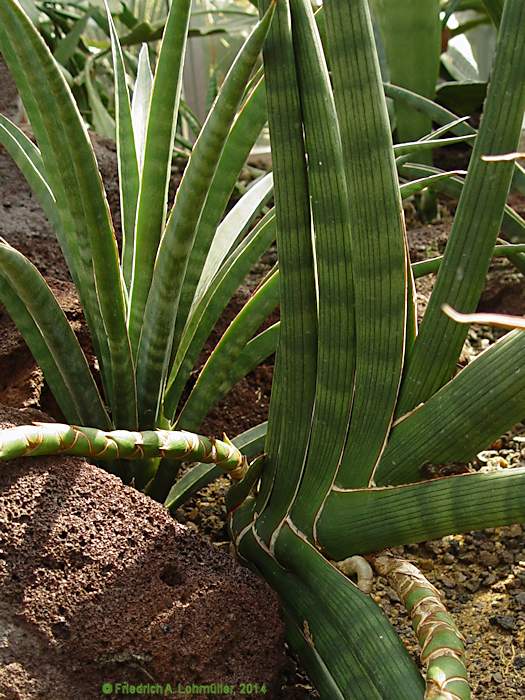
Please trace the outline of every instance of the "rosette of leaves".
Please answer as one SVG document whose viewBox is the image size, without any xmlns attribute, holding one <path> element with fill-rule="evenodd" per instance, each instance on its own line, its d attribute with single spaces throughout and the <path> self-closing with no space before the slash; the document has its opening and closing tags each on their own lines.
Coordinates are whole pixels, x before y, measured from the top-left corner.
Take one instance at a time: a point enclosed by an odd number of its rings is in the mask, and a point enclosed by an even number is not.
<svg viewBox="0 0 525 700">
<path fill-rule="evenodd" d="M 15 160 L 53 224 L 81 302 L 99 366 L 101 387 L 97 384 L 83 352 L 53 294 L 35 267 L 6 242 L 0 243 L 0 298 L 23 334 L 68 422 L 108 430 L 146 431 L 156 428 L 174 428 L 181 396 L 203 346 L 224 308 L 255 262 L 269 248 L 275 237 L 273 212 L 263 215 L 272 187 L 271 174 L 262 178 L 225 214 L 240 172 L 266 120 L 264 84 L 254 71 L 271 18 L 272 9 L 254 29 L 236 58 L 193 148 L 173 205 L 168 210 L 168 190 L 191 6 L 190 0 L 173 2 L 166 24 L 154 76 L 145 50 L 141 53 L 134 91 L 130 97 L 122 50 L 108 9 L 107 20 L 111 35 L 115 83 L 117 142 L 123 244 L 119 252 L 105 192 L 90 139 L 65 77 L 39 33 L 17 2 L 9 0 L 0 6 L 0 49 L 14 77 L 30 121 L 36 143 L 6 117 L 0 117 L 0 140 Z M 185 401 L 184 429 L 195 429 L 214 403 L 237 381 L 274 350 L 269 334 L 252 344 L 258 328 L 278 304 L 278 277 L 273 272 L 251 298 L 248 311 L 235 318 L 217 353 L 212 353 L 213 372 L 205 372 Z M 159 472 L 159 460 L 146 460 L 120 472 L 160 498 L 173 481 L 177 467 L 165 460 Z"/>
</svg>

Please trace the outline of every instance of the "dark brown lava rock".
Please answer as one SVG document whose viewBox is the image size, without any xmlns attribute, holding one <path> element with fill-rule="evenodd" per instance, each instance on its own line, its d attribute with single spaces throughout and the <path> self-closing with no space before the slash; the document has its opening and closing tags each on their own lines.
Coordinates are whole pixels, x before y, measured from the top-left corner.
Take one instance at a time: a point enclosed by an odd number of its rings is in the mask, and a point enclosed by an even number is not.
<svg viewBox="0 0 525 700">
<path fill-rule="evenodd" d="M 76 458 L 27 458 L 1 464 L 0 476 L 0 697 L 12 699 L 52 698 L 58 700 L 101 698 L 102 684 L 131 683 L 190 684 L 222 683 L 239 687 L 241 683 L 265 683 L 272 698 L 284 664 L 283 630 L 276 598 L 267 586 L 226 554 L 176 523 L 162 507 L 102 470 Z M 0 406 L 0 428 L 42 419 L 42 414 L 32 409 L 17 410 Z M 198 691 L 185 697 L 204 698 Z M 107 697 L 116 697 L 106 685 Z"/>
</svg>

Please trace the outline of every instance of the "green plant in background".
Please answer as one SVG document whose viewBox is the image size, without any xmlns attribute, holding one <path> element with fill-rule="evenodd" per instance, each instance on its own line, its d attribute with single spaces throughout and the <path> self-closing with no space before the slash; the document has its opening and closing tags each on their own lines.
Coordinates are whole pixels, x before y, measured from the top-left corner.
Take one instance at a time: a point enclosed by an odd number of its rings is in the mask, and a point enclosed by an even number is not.
<svg viewBox="0 0 525 700">
<path fill-rule="evenodd" d="M 457 0 L 425 0 L 417 3 L 387 0 L 372 0 L 371 6 L 379 31 L 379 48 L 384 56 L 383 67 L 391 83 L 430 99 L 436 99 L 439 104 L 463 115 L 469 115 L 480 109 L 486 94 L 486 71 L 480 73 L 477 67 L 468 61 L 456 46 L 448 46 L 449 41 L 481 26 L 494 24 L 498 25 L 502 14 L 503 0 L 496 0 L 488 3 Z M 405 101 L 395 105 L 395 124 L 398 140 L 405 141 L 419 138 L 429 131 L 431 122 L 429 116 L 417 111 Z M 453 30 L 447 26 L 451 17 L 466 10 L 475 15 L 466 22 L 460 21 Z M 484 64 L 490 65 L 493 47 L 484 47 Z M 430 162 L 427 154 L 426 162 Z"/>
<path fill-rule="evenodd" d="M 386 56 L 390 81 L 395 84 L 428 98 L 434 99 L 439 71 L 441 47 L 441 25 L 439 9 L 439 0 L 421 0 L 415 3 L 410 0 L 372 0 L 371 4 L 378 22 Z M 397 104 L 395 110 L 395 122 L 398 141 L 413 141 L 427 134 L 431 129 L 431 120 L 425 115 L 418 112 L 403 104 Z"/>
<path fill-rule="evenodd" d="M 101 136 L 115 139 L 115 108 L 113 66 L 111 59 L 111 47 L 110 28 L 102 0 L 71 0 L 65 3 L 60 0 L 25 0 L 22 5 L 45 40 L 54 57 L 59 63 L 84 119 Z M 130 78 L 136 79 L 139 65 L 138 46 L 147 42 L 150 58 L 154 59 L 164 28 L 169 5 L 165 0 L 138 0 L 126 2 L 109 2 L 114 22 L 119 35 L 124 60 Z M 190 16 L 189 38 L 203 40 L 211 35 L 230 36 L 232 21 L 239 19 L 236 14 L 233 18 L 227 12 L 209 11 L 220 18 L 211 25 L 202 24 L 200 11 L 193 9 Z M 186 156 L 192 144 L 182 133 L 196 136 L 201 126 L 183 99 L 180 105 L 180 120 L 176 134 L 176 145 Z"/>
<path fill-rule="evenodd" d="M 379 27 L 386 60 L 389 80 L 393 83 L 432 100 L 435 96 L 440 63 L 441 43 L 441 25 L 439 13 L 439 0 L 421 0 L 415 3 L 410 0 L 373 0 L 372 5 Z M 394 111 L 394 121 L 397 141 L 415 141 L 431 131 L 432 123 L 428 116 L 413 109 L 409 105 L 397 102 Z M 437 214 L 437 200 L 434 192 L 427 190 L 416 199 L 418 212 L 424 220 L 432 220 Z M 419 156 L 421 162 L 430 164 L 432 160 L 432 151 L 426 151 Z"/>
<path fill-rule="evenodd" d="M 164 20 L 169 13 L 170 0 L 130 0 L 129 9 L 137 18 L 141 22 L 152 22 Z"/>
<path fill-rule="evenodd" d="M 406 75 L 399 69 L 399 85 L 385 83 L 385 93 L 395 104 L 396 112 L 408 115 L 408 121 L 415 125 L 419 123 L 421 128 L 433 122 L 443 125 L 449 125 L 450 132 L 458 136 L 473 136 L 477 131 L 466 122 L 466 118 L 459 118 L 455 111 L 463 115 L 479 109 L 485 97 L 487 84 L 464 74 L 453 71 L 454 82 L 439 82 L 437 86 L 436 103 L 417 92 L 400 86 L 409 82 L 411 77 L 423 84 L 426 79 L 422 76 L 416 76 L 416 72 L 406 63 Z M 452 12 L 463 10 L 475 10 L 480 22 L 493 22 L 497 29 L 502 16 L 503 0 L 491 0 L 487 3 L 458 0 L 440 2 L 443 30 Z M 430 151 L 401 155 L 396 160 L 400 176 L 409 180 L 441 174 L 440 170 L 430 165 Z M 424 191 L 418 204 L 421 216 L 432 218 L 436 213 L 433 191 L 443 192 L 457 200 L 461 192 L 462 182 L 459 177 L 439 179 L 429 184 L 429 192 Z M 504 239 L 514 242 L 524 242 L 523 220 L 507 206 L 502 226 Z M 525 194 L 525 173 L 522 165 L 516 164 L 512 186 L 515 191 Z M 392 53 L 396 47 L 400 55 L 395 54 L 393 60 L 399 59 L 402 64 L 406 50 L 398 40 L 399 33 L 391 32 L 388 38 Z M 416 32 L 411 39 L 411 50 L 424 52 L 424 42 L 428 33 Z M 400 17 L 394 18 L 398 23 L 402 15 L 401 8 L 385 2 L 385 17 L 389 12 Z M 452 58 L 446 54 L 441 54 L 442 63 L 450 68 Z M 410 11 L 416 15 L 422 11 L 423 5 L 414 4 Z M 454 31 L 456 35 L 468 30 L 469 26 L 461 25 Z M 383 7 L 382 0 L 375 0 L 372 4 L 378 15 L 378 7 Z M 513 257 L 513 261 L 523 273 L 523 262 Z M 432 136 L 426 135 L 419 140 L 428 142 L 432 140 Z M 383 30 L 386 35 L 389 31 L 389 25 L 385 23 Z M 430 85 L 430 76 L 427 69 L 426 83 Z M 426 66 L 421 56 L 419 63 Z M 426 23 L 431 21 L 427 13 Z"/>
<path fill-rule="evenodd" d="M 371 6 L 379 29 L 377 42 L 384 55 L 383 73 L 386 73 L 390 82 L 425 98 L 436 99 L 447 107 L 459 108 L 462 115 L 467 114 L 466 107 L 476 109 L 480 107 L 486 91 L 486 84 L 478 81 L 467 80 L 472 74 L 454 70 L 456 64 L 466 63 L 466 59 L 453 47 L 448 50 L 445 44 L 450 33 L 446 26 L 450 17 L 457 9 L 460 3 L 453 1 L 444 5 L 437 0 L 426 0 L 416 3 L 405 0 L 398 2 L 391 0 L 372 0 Z M 409 102 L 395 101 L 391 120 L 398 141 L 409 141 L 421 138 L 431 130 L 432 123 L 430 115 L 415 109 Z M 435 192 L 428 190 L 416 198 L 417 209 L 423 220 L 432 220 L 438 215 Z M 441 63 L 448 68 L 456 82 L 438 80 Z M 429 150 L 419 155 L 419 162 L 431 165 L 433 152 Z M 469 26 L 458 27 L 457 34 L 467 31 Z M 490 22 L 485 14 L 483 19 Z M 472 104 L 472 98 L 478 101 Z"/>
<path fill-rule="evenodd" d="M 192 16 L 194 27 L 199 28 L 205 35 L 205 39 L 190 40 L 188 56 L 184 79 L 184 96 L 191 108 L 200 118 L 204 118 L 228 69 L 244 39 L 257 21 L 257 10 L 248 0 L 194 0 Z M 218 31 L 221 27 L 227 29 L 227 33 Z"/>
<path fill-rule="evenodd" d="M 522 173 L 512 160 L 498 157 L 516 151 L 525 104 L 525 6 L 521 0 L 507 0 L 500 25 L 497 54 L 479 133 L 470 133 L 463 121 L 422 97 L 382 84 L 367 0 L 329 0 L 315 17 L 307 0 L 278 0 L 263 54 L 272 148 L 275 209 L 246 235 L 248 223 L 270 192 L 270 175 L 245 194 L 243 226 L 234 211 L 218 224 L 249 145 L 243 138 L 264 95 L 263 84 L 249 77 L 269 23 L 273 3 L 261 1 L 262 20 L 239 55 L 196 144 L 170 216 L 164 214 L 177 90 L 165 76 L 181 65 L 190 3 L 174 0 L 159 57 L 146 129 L 134 126 L 118 43 L 113 32 L 124 236 L 121 268 L 93 155 L 71 97 L 55 63 L 14 0 L 0 5 L 0 45 L 22 92 L 40 151 L 4 119 L 0 131 L 52 218 L 76 282 L 99 357 L 107 404 L 101 399 L 74 336 L 41 277 L 9 245 L 0 246 L 0 295 L 27 339 L 69 421 L 97 428 L 36 425 L 0 432 L 1 457 L 64 452 L 108 459 L 138 459 L 135 482 L 163 500 L 174 479 L 174 458 L 201 459 L 201 463 L 172 488 L 164 503 L 169 509 L 224 468 L 238 478 L 226 497 L 231 533 L 238 554 L 270 582 L 283 601 L 289 639 L 323 699 L 469 699 L 462 637 L 439 601 L 434 588 L 413 568 L 381 552 L 389 547 L 517 521 L 525 516 L 525 469 L 423 479 L 423 465 L 467 460 L 523 417 L 525 333 L 513 330 L 457 374 L 457 361 L 475 311 L 502 221 L 507 228 L 522 231 L 522 223 L 505 205 L 511 181 L 520 184 Z M 408 185 L 399 185 L 396 160 L 436 144 L 447 129 L 475 142 L 465 182 L 432 172 L 432 182 L 453 182 L 462 193 L 444 258 L 424 264 L 439 274 L 421 326 L 417 329 L 412 268 L 409 264 L 401 201 Z M 168 428 L 193 430 L 224 386 L 274 348 L 279 333 L 269 421 L 244 435 L 232 446 Z M 175 411 L 211 318 L 225 306 L 233 276 L 248 271 L 241 263 L 272 242 L 275 222 L 279 264 L 225 334 L 179 415 Z M 428 667 L 426 683 L 385 617 L 369 595 L 372 566 L 391 578 L 410 614 Z M 384 90 L 413 103 L 445 126 L 417 142 L 393 148 Z M 281 324 L 252 337 L 275 304 L 280 291 Z M 523 247 L 504 248 L 521 265 Z M 242 458 L 263 450 L 265 454 L 247 467 Z M 28 84 L 27 64 L 41 79 Z M 409 191 L 430 183 L 426 176 Z M 241 159 L 237 138 L 246 144 Z"/>
</svg>

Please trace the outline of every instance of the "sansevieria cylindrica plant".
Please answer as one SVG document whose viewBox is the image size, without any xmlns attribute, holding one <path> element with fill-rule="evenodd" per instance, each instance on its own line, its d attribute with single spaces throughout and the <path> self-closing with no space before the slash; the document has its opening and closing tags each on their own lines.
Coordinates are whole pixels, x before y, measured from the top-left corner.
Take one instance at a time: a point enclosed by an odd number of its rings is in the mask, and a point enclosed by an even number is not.
<svg viewBox="0 0 525 700">
<path fill-rule="evenodd" d="M 232 488 L 229 499 L 231 529 L 238 552 L 270 581 L 283 598 L 290 637 L 323 698 L 470 698 L 462 637 L 441 605 L 433 587 L 413 567 L 378 553 L 391 546 L 522 520 L 525 513 L 525 473 L 523 469 L 424 480 L 422 466 L 467 460 L 523 417 L 525 408 L 523 367 L 525 334 L 513 329 L 459 373 L 456 366 L 468 329 L 462 322 L 478 318 L 445 314 L 446 305 L 466 315 L 475 311 L 501 222 L 514 167 L 512 154 L 516 152 L 525 104 L 525 5 L 519 1 L 507 1 L 499 30 L 498 50 L 481 124 L 444 258 L 421 326 L 416 329 L 413 287 L 387 113 L 367 0 L 325 0 L 322 43 L 308 2 L 285 0 L 279 4 L 264 53 L 273 157 L 281 295 L 281 327 L 264 460 L 253 464 L 243 482 Z M 390 577 L 412 618 L 427 666 L 426 685 L 377 605 L 342 573 L 353 570 L 369 592 L 369 564 Z"/>
<path fill-rule="evenodd" d="M 165 222 L 166 187 L 178 93 L 171 76 L 182 60 L 189 2 L 173 0 L 153 84 L 147 122 L 134 122 L 117 37 L 113 36 L 124 229 L 123 252 L 120 265 L 90 145 L 58 69 L 14 0 L 0 4 L 0 46 L 19 84 L 40 150 L 4 119 L 1 131 L 57 228 L 94 337 L 108 403 L 102 400 L 58 306 L 28 262 L 6 244 L 0 247 L 0 292 L 8 309 L 22 329 L 71 423 L 91 426 L 33 425 L 0 432 L 0 458 L 63 452 L 113 460 L 140 460 L 133 477 L 156 497 L 164 498 L 173 480 L 174 462 L 185 458 L 202 462 L 180 488 L 176 484 L 164 501 L 170 509 L 222 467 L 237 479 L 227 495 L 230 531 L 239 556 L 268 580 L 282 599 L 289 639 L 323 699 L 462 700 L 470 697 L 463 639 L 432 586 L 414 567 L 388 554 L 388 547 L 521 520 L 525 515 L 525 469 L 424 479 L 424 464 L 467 460 L 523 417 L 525 333 L 514 329 L 457 374 L 457 362 L 477 304 L 502 221 L 522 226 L 505 208 L 525 104 L 525 6 L 522 0 L 507 0 L 499 29 L 498 49 L 479 133 L 458 135 L 476 141 L 445 255 L 425 268 L 440 271 L 423 320 L 417 329 L 412 267 L 409 261 L 396 161 L 367 0 L 327 0 L 315 17 L 309 0 L 260 0 L 261 21 L 241 52 L 197 141 L 173 208 Z M 225 386 L 273 350 L 279 334 L 269 420 L 231 444 L 189 434 L 214 398 L 208 388 Z M 225 335 L 196 394 L 176 413 L 184 384 L 208 325 L 201 319 L 215 317 L 232 271 L 245 272 L 241 263 L 271 243 L 275 230 L 280 270 L 268 278 Z M 255 118 L 266 120 L 263 85 L 249 78 L 264 37 L 264 76 L 272 149 L 275 210 L 247 234 L 250 220 L 270 192 L 270 175 L 246 194 L 244 226 L 218 224 L 248 147 L 239 148 Z M 370 594 L 374 569 L 390 578 L 412 619 L 427 667 L 425 680 Z M 280 298 L 281 324 L 252 337 Z M 398 157 L 428 148 L 425 139 L 397 150 Z M 80 381 L 91 387 L 88 402 L 74 390 Z M 523 248 L 504 247 L 520 265 Z M 419 186 L 443 181 L 443 174 L 433 173 Z M 40 294 L 24 294 L 28 278 Z M 30 85 L 27 64 L 41 78 Z M 449 129 L 467 128 L 461 121 L 450 119 Z M 248 466 L 245 458 L 264 450 L 264 454 Z M 520 320 L 487 319 L 520 327 Z M 214 368 L 229 377 L 218 382 Z"/>
</svg>

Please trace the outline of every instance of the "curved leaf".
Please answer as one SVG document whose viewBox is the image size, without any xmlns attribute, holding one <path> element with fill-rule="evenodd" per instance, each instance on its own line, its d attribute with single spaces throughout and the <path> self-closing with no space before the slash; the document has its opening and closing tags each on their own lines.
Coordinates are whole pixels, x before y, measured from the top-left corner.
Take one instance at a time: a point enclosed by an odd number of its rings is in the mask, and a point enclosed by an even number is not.
<svg viewBox="0 0 525 700">
<path fill-rule="evenodd" d="M 44 279 L 33 265 L 20 253 L 4 242 L 0 242 L 0 297 L 39 365 L 61 409 L 68 420 L 76 422 L 86 422 L 106 428 L 111 426 L 110 422 L 84 354 L 63 312 Z"/>
<path fill-rule="evenodd" d="M 460 135 L 469 135 L 476 134 L 476 130 L 447 109 L 424 97 L 403 88 L 385 82 L 383 85 L 386 97 L 404 102 L 416 109 L 430 116 L 433 121 L 439 124 L 446 124 L 452 121 L 456 121 L 456 125 L 451 129 L 453 133 Z M 525 194 L 525 171 L 522 166 L 516 163 L 514 168 L 512 185 L 520 194 Z"/>
<path fill-rule="evenodd" d="M 315 514 L 337 470 L 344 447 L 351 413 L 356 355 L 354 270 L 351 262 L 355 254 L 352 217 L 338 119 L 328 71 L 313 13 L 308 4 L 291 0 L 292 28 L 308 165 L 308 177 L 314 245 L 318 310 L 317 367 L 316 387 L 310 438 L 300 483 L 290 511 L 298 527 L 308 536 L 312 530 Z"/>
<path fill-rule="evenodd" d="M 277 557 L 261 547 L 252 530 L 247 529 L 239 544 L 240 554 L 254 564 L 278 593 L 288 614 L 292 617 L 304 640 L 297 651 L 301 651 L 306 643 L 311 649 L 304 660 L 308 661 L 314 653 L 318 662 L 313 667 L 314 673 L 322 675 L 321 688 L 337 688 L 337 694 L 325 696 L 331 700 L 342 697 L 354 700 L 402 700 L 422 698 L 424 690 L 424 682 L 419 672 L 390 623 L 370 596 L 363 593 L 330 562 L 329 562 L 286 523 L 281 530 L 276 547 Z"/>
<path fill-rule="evenodd" d="M 327 39 L 334 83 L 334 91 L 340 124 L 352 220 L 356 334 L 356 377 L 351 421 L 345 449 L 336 479 L 338 484 L 346 486 L 366 484 L 381 454 L 394 411 L 403 367 L 407 313 L 407 246 L 401 199 L 396 174 L 388 116 L 367 4 L 361 0 L 348 4 L 331 0 L 324 5 L 327 22 Z M 352 42 L 346 41 L 349 34 L 353 37 Z"/>
<path fill-rule="evenodd" d="M 350 492 L 332 492 L 327 501 L 318 523 L 317 533 L 319 545 L 335 559 L 341 559 L 357 553 L 365 554 L 404 544 L 436 539 L 448 535 L 501 526 L 523 521 L 525 517 L 525 468 L 487 472 L 439 478 L 412 484 Z"/>
<path fill-rule="evenodd" d="M 55 230 L 61 225 L 54 196 L 48 183 L 46 174 L 40 151 L 24 133 L 17 126 L 0 113 L 0 143 L 4 146 L 19 168 Z"/>
<path fill-rule="evenodd" d="M 441 464 L 459 461 L 467 461 L 516 423 L 523 418 L 524 409 L 525 373 L 522 368 L 525 355 L 525 333 L 513 330 L 486 350 L 423 404 L 397 422 L 394 427 L 375 476 L 375 482 L 382 485 L 415 481 L 421 478 L 420 468 L 427 463 Z"/>
<path fill-rule="evenodd" d="M 278 253 L 280 269 L 281 327 L 270 402 L 268 431 L 265 449 L 268 456 L 257 498 L 257 513 L 266 510 L 257 523 L 259 535 L 267 544 L 289 508 L 299 482 L 309 441 L 315 394 L 315 378 L 317 358 L 317 308 L 306 153 L 304 144 L 301 106 L 296 71 L 289 1 L 277 2 L 275 18 L 269 33 L 263 54 L 268 103 L 268 112 L 273 164 Z M 260 12 L 269 6 L 269 2 L 264 0 L 259 3 Z M 287 439 L 293 432 L 294 440 Z"/>
</svg>

